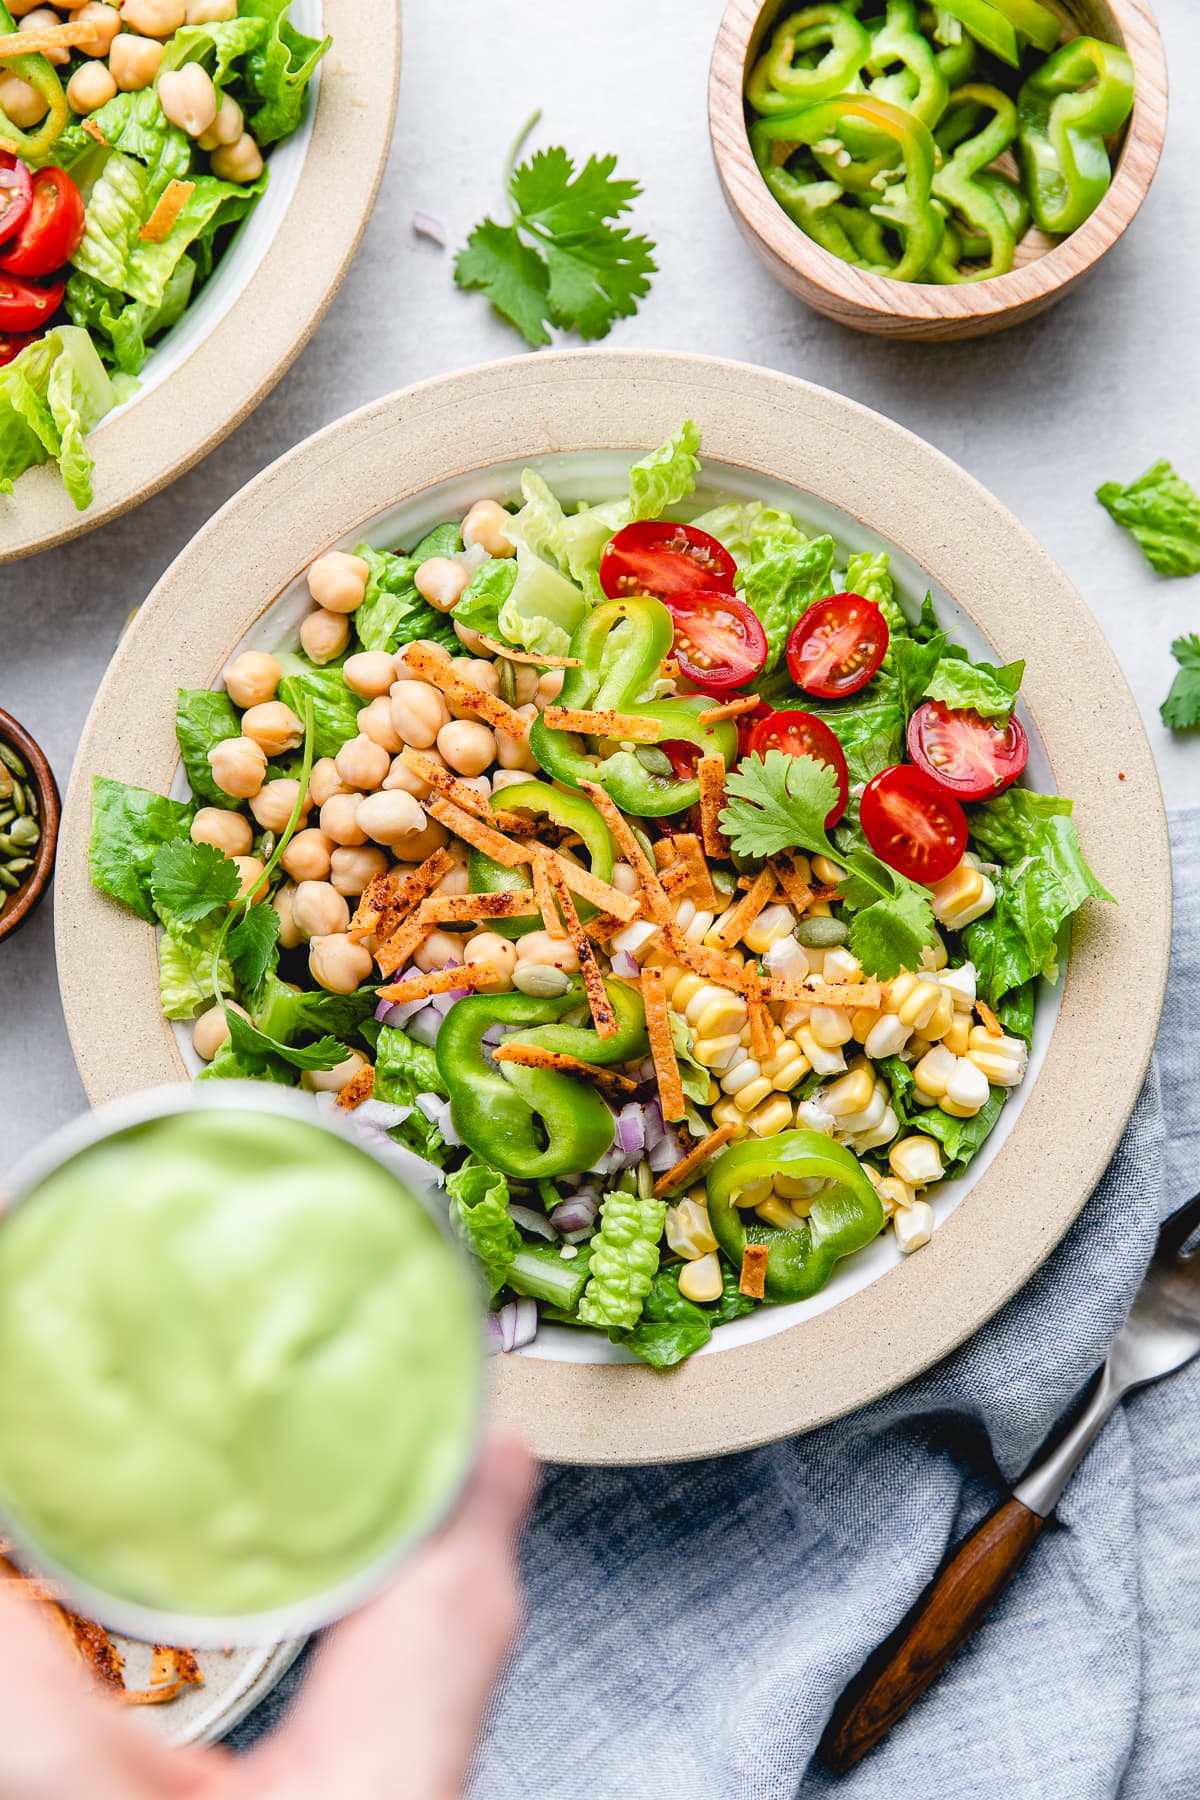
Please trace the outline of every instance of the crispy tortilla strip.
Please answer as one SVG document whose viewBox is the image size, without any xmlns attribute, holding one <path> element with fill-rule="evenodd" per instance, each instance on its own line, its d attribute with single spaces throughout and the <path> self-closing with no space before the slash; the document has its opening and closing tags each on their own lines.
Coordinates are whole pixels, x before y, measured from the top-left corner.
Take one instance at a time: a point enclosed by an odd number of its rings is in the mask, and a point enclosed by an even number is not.
<svg viewBox="0 0 1200 1800">
<path fill-rule="evenodd" d="M 765 1297 L 765 1284 L 769 1252 L 769 1247 L 761 1244 L 747 1244 L 744 1249 L 739 1281 L 739 1292 L 746 1297 L 761 1300 Z"/>
<path fill-rule="evenodd" d="M 627 895 L 574 862 L 551 851 L 549 855 L 550 866 L 559 870 L 571 891 L 603 913 L 611 913 L 625 923 L 629 923 L 638 916 L 641 909 L 639 897 Z"/>
<path fill-rule="evenodd" d="M 172 179 L 160 197 L 152 213 L 139 232 L 139 241 L 156 244 L 163 243 L 169 236 L 195 187 L 195 182 Z"/>
<path fill-rule="evenodd" d="M 672 899 L 678 899 L 690 895 L 694 884 L 693 872 L 683 863 L 677 859 L 659 874 L 661 889 Z"/>
<path fill-rule="evenodd" d="M 750 1030 L 750 1047 L 752 1055 L 761 1062 L 770 1058 L 774 1053 L 774 1023 L 769 1012 L 762 990 L 762 978 L 756 963 L 750 962 L 743 970 L 742 990 L 746 1001 Z"/>
<path fill-rule="evenodd" d="M 377 944 L 375 955 L 376 964 L 383 976 L 388 977 L 404 966 L 419 947 L 432 933 L 436 928 L 431 922 L 423 920 L 416 916 L 410 916 L 384 941 Z"/>
<path fill-rule="evenodd" d="M 619 1029 L 614 1009 L 606 989 L 593 946 L 582 926 L 568 884 L 565 865 L 556 857 L 546 856 L 545 861 L 546 873 L 557 902 L 567 934 L 576 952 L 592 1018 L 598 1037 L 605 1038 L 615 1035 Z"/>
<path fill-rule="evenodd" d="M 107 147 L 108 141 L 104 136 L 103 132 L 94 118 L 88 117 L 80 120 L 80 125 L 83 132 L 90 137 L 99 145 Z"/>
<path fill-rule="evenodd" d="M 677 658 L 669 657 L 663 659 L 660 671 L 662 680 L 673 680 L 677 678 L 679 673 L 679 666 Z"/>
<path fill-rule="evenodd" d="M 535 916 L 538 910 L 536 899 L 527 891 L 499 891 L 488 893 L 473 893 L 454 895 L 435 894 L 421 903 L 418 913 L 420 919 L 437 923 L 473 923 L 496 919 Z"/>
<path fill-rule="evenodd" d="M 798 913 L 803 915 L 814 898 L 813 887 L 800 876 L 790 855 L 785 853 L 769 860 L 768 866 L 774 873 L 778 884 L 786 898 Z"/>
<path fill-rule="evenodd" d="M 753 711 L 760 703 L 759 697 L 756 693 L 736 697 L 708 708 L 697 715 L 697 722 L 701 724 L 712 724 Z"/>
<path fill-rule="evenodd" d="M 686 1116 L 686 1103 L 670 1028 L 670 1021 L 662 969 L 655 966 L 644 967 L 641 974 L 641 990 L 650 1045 L 663 1115 L 668 1123 L 678 1122 Z"/>
<path fill-rule="evenodd" d="M 762 979 L 763 996 L 770 1001 L 780 1001 L 830 1007 L 877 1011 L 885 1004 L 889 991 L 888 986 L 873 982 L 834 985 L 773 976 Z"/>
<path fill-rule="evenodd" d="M 348 933 L 353 942 L 374 934 L 385 940 L 391 937 L 404 917 L 421 901 L 432 894 L 437 885 L 454 866 L 454 861 L 447 850 L 439 848 L 405 878 L 393 870 L 371 880 L 361 896 Z"/>
<path fill-rule="evenodd" d="M 982 1001 L 976 1001 L 976 1009 L 988 1035 L 997 1038 L 1004 1036 L 1003 1028 L 992 1009 Z"/>
<path fill-rule="evenodd" d="M 654 1197 L 663 1198 L 687 1184 L 698 1168 L 726 1144 L 733 1135 L 736 1128 L 732 1123 L 726 1123 L 693 1146 L 681 1160 L 659 1177 L 654 1186 Z"/>
<path fill-rule="evenodd" d="M 515 709 L 463 675 L 420 643 L 407 645 L 404 654 L 404 661 L 407 667 L 439 689 L 448 700 L 519 740 L 524 739 L 530 722 Z"/>
<path fill-rule="evenodd" d="M 737 944 L 745 932 L 773 898 L 776 888 L 776 879 L 773 871 L 768 865 L 755 877 L 747 891 L 736 903 L 714 926 L 711 935 L 717 947 L 728 949 Z"/>
<path fill-rule="evenodd" d="M 94 20 L 72 22 L 0 35 L 0 62 L 21 56 L 92 46 L 94 54 L 99 48 L 96 24 Z"/>
<path fill-rule="evenodd" d="M 590 938 L 599 943 L 605 943 L 628 922 L 613 914 L 607 912 L 596 914 L 585 923 L 585 930 Z"/>
<path fill-rule="evenodd" d="M 662 926 L 663 939 L 675 960 L 706 979 L 741 991 L 741 966 L 721 951 L 690 939 L 676 922 Z"/>
<path fill-rule="evenodd" d="M 495 1061 L 579 1076 L 586 1080 L 615 1105 L 621 1105 L 636 1091 L 638 1083 L 614 1070 L 590 1064 L 570 1054 L 550 1050 L 540 1045 L 517 1043 L 501 1043 L 492 1053 Z"/>
<path fill-rule="evenodd" d="M 555 901 L 555 891 L 548 872 L 548 856 L 544 853 L 534 853 L 531 864 L 535 910 L 541 914 L 544 928 L 549 937 L 565 940 L 568 934 Z"/>
<path fill-rule="evenodd" d="M 406 746 L 400 754 L 403 761 L 420 779 L 461 808 L 496 829 L 516 835 L 529 834 L 534 828 L 532 820 L 513 812 L 493 808 L 489 800 L 468 782 L 414 748 Z"/>
<path fill-rule="evenodd" d="M 690 869 L 693 879 L 691 896 L 698 909 L 718 914 L 723 910 L 724 901 L 714 886 L 699 838 L 693 833 L 685 833 L 672 840 L 679 860 Z"/>
<path fill-rule="evenodd" d="M 674 909 L 663 889 L 657 873 L 628 822 L 601 785 L 583 780 L 580 784 L 581 789 L 592 802 L 608 827 L 625 860 L 637 875 L 645 903 L 660 923 L 674 922 Z"/>
<path fill-rule="evenodd" d="M 507 867 L 518 867 L 529 860 L 530 852 L 528 848 L 514 843 L 491 825 L 486 824 L 441 794 L 435 794 L 427 804 L 426 809 L 431 816 L 473 847 Z"/>
<path fill-rule="evenodd" d="M 530 665 L 548 669 L 561 669 L 582 667 L 582 659 L 569 656 L 556 656 L 546 653 L 532 654 L 501 643 L 483 633 L 478 633 L 479 643 L 495 657 L 501 657 L 513 663 Z"/>
<path fill-rule="evenodd" d="M 697 776 L 700 792 L 701 838 L 705 854 L 710 857 L 725 858 L 729 853 L 728 845 L 720 828 L 719 819 L 725 804 L 725 766 L 723 758 L 718 755 L 700 757 L 697 767 Z"/>
<path fill-rule="evenodd" d="M 833 884 L 822 884 L 813 886 L 811 891 L 812 903 L 827 903 L 841 900 L 844 896 L 838 887 Z"/>
<path fill-rule="evenodd" d="M 354 1110 L 369 1099 L 373 1092 L 375 1080 L 375 1068 L 369 1065 L 356 1074 L 346 1086 L 339 1091 L 335 1103 L 335 1109 L 347 1112 Z"/>
<path fill-rule="evenodd" d="M 123 1659 L 103 1627 L 52 1603 L 53 1612 L 59 1613 L 76 1651 L 91 1676 L 100 1687 L 123 1700 L 127 1697 L 123 1673 Z"/>
<path fill-rule="evenodd" d="M 393 1004 L 404 1004 L 438 995 L 492 985 L 498 978 L 497 972 L 490 964 L 470 963 L 464 965 L 422 973 L 408 977 L 401 982 L 380 987 L 376 991 L 379 998 Z"/>
<path fill-rule="evenodd" d="M 657 743 L 661 728 L 656 720 L 607 710 L 574 709 L 553 705 L 545 708 L 543 718 L 548 729 L 557 730 L 602 738 L 649 744 Z"/>
</svg>

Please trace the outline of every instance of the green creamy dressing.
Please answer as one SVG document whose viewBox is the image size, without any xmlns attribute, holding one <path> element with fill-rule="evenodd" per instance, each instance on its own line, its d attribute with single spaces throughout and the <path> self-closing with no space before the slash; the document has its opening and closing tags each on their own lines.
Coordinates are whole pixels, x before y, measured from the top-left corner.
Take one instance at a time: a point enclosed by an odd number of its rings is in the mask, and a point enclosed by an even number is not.
<svg viewBox="0 0 1200 1800">
<path fill-rule="evenodd" d="M 82 1153 L 46 1180 L 0 1227 L 0 1498 L 33 1550 L 111 1595 L 153 1608 L 202 1615 L 245 1615 L 320 1596 L 370 1565 L 448 1505 L 470 1457 L 477 1421 L 481 1353 L 479 1310 L 466 1270 L 416 1198 L 369 1157 L 319 1127 L 264 1113 L 212 1109 L 149 1122 Z"/>
</svg>

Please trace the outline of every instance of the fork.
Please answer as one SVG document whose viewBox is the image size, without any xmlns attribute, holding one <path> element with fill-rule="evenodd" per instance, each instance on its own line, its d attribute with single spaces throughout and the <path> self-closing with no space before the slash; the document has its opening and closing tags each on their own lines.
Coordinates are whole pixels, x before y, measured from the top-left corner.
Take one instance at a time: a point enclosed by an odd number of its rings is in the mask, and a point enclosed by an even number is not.
<svg viewBox="0 0 1200 1800">
<path fill-rule="evenodd" d="M 822 1761 L 835 1773 L 845 1773 L 875 1747 L 934 1681 L 982 1622 L 1023 1564 L 1077 1466 L 1121 1398 L 1178 1370 L 1200 1353 L 1200 1246 L 1188 1246 L 1200 1227 L 1200 1194 L 1163 1223 L 1151 1263 L 1124 1327 L 1114 1341 L 1083 1408 L 1028 1469 L 1009 1496 L 949 1555 L 898 1627 L 872 1655 L 838 1700 L 817 1751 Z"/>
</svg>

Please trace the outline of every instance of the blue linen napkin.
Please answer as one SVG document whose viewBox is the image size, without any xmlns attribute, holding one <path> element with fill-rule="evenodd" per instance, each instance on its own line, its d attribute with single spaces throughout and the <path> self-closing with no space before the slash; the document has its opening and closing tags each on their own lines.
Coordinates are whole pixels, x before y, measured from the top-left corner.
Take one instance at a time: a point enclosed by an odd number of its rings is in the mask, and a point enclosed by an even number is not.
<svg viewBox="0 0 1200 1800">
<path fill-rule="evenodd" d="M 1200 1788 L 1200 1363 L 1135 1399 L 1110 1421 L 1063 1497 L 1057 1521 L 979 1635 L 879 1750 L 840 1782 L 811 1760 L 833 1701 L 873 1647 L 891 1631 L 953 1543 L 994 1504 L 1098 1365 L 1134 1297 L 1161 1218 L 1200 1186 L 1200 810 L 1173 817 L 1176 913 L 1172 976 L 1153 1069 L 1111 1166 L 1081 1219 L 1033 1281 L 963 1348 L 916 1383 L 848 1419 L 786 1444 L 684 1467 L 549 1471 L 522 1551 L 528 1608 L 523 1634 L 487 1720 L 472 1792 L 482 1800 L 804 1800 L 837 1792 L 851 1800 L 1195 1800 Z M 284 1692 L 235 1734 L 244 1744 L 278 1716 Z"/>
</svg>

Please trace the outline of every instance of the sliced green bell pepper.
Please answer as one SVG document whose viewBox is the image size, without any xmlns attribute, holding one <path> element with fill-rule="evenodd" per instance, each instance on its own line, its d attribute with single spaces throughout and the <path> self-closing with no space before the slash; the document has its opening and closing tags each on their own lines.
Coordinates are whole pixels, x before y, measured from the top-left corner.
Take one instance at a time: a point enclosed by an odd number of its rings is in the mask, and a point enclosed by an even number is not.
<svg viewBox="0 0 1200 1800">
<path fill-rule="evenodd" d="M 775 29 L 767 49 L 757 62 L 747 84 L 747 99 L 762 116 L 789 111 L 827 99 L 850 88 L 866 60 L 871 44 L 870 36 L 845 5 L 834 4 L 815 5 L 787 16 Z M 823 45 L 829 46 L 818 60 L 813 61 L 813 53 Z"/>
<path fill-rule="evenodd" d="M 875 78 L 869 83 L 868 92 L 873 98 L 893 103 L 908 110 L 930 128 L 936 124 L 946 106 L 949 92 L 945 75 L 933 49 L 918 27 L 915 0 L 887 0 L 885 20 L 872 33 L 865 68 Z M 898 71 L 892 71 L 895 63 L 902 65 Z"/>
<path fill-rule="evenodd" d="M 1020 65 L 1020 44 L 1014 23 L 990 0 L 939 0 L 941 10 L 950 14 L 961 22 L 982 47 L 1015 68 Z"/>
<path fill-rule="evenodd" d="M 955 284 L 992 278 L 1010 271 L 1015 255 L 1015 236 L 1006 210 L 994 193 L 979 180 L 980 174 L 1015 141 L 1017 129 L 1017 111 L 1014 102 L 998 88 L 982 84 L 971 84 L 958 89 L 951 97 L 951 106 L 984 107 L 992 112 L 991 122 L 958 146 L 933 177 L 933 194 L 950 209 L 956 223 L 963 220 L 975 238 L 985 239 L 987 261 L 966 271 L 957 266 L 943 247 L 931 263 L 929 272 L 936 281 Z"/>
<path fill-rule="evenodd" d="M 854 1154 L 819 1132 L 797 1128 L 768 1139 L 748 1139 L 723 1149 L 712 1162 L 706 1182 L 709 1220 L 720 1249 L 734 1267 L 740 1269 L 746 1243 L 767 1244 L 766 1299 L 779 1303 L 809 1298 L 827 1283 L 837 1261 L 869 1244 L 883 1228 L 884 1216 L 880 1199 Z M 794 1230 L 777 1228 L 739 1210 L 733 1202 L 740 1189 L 777 1174 L 799 1179 L 824 1179 L 831 1184 L 814 1198 L 808 1221 Z"/>
<path fill-rule="evenodd" d="M 681 741 L 695 746 L 700 754 L 720 754 L 728 767 L 737 753 L 737 730 L 730 722 L 702 726 L 697 716 L 713 703 L 702 695 L 647 700 L 675 638 L 670 611 L 658 600 L 644 595 L 609 600 L 594 607 L 572 637 L 571 652 L 581 665 L 567 670 L 559 702 L 564 707 L 618 712 L 657 722 L 660 741 Z M 645 817 L 675 814 L 699 802 L 699 781 L 650 773 L 631 749 L 618 749 L 607 758 L 585 747 L 582 738 L 547 726 L 543 713 L 532 723 L 529 746 L 540 767 L 552 778 L 576 788 L 583 779 L 600 784 L 623 811 Z"/>
<path fill-rule="evenodd" d="M 1120 129 L 1128 117 L 1134 101 L 1134 74 L 1126 51 L 1093 38 L 1080 37 L 1062 46 L 1023 83 L 1018 99 L 1020 157 L 1033 219 L 1042 230 L 1059 236 L 1072 232 L 1087 219 L 1106 194 L 1113 174 L 1105 139 Z"/>
<path fill-rule="evenodd" d="M 493 807 L 524 810 L 549 818 L 552 823 L 578 835 L 587 851 L 592 875 L 610 883 L 616 854 L 610 832 L 592 803 L 581 794 L 565 792 L 533 778 L 507 787 L 493 801 Z M 528 890 L 532 879 L 524 868 L 512 868 L 498 863 L 473 847 L 469 857 L 469 888 L 474 893 Z M 541 927 L 537 916 L 525 918 L 489 920 L 489 929 L 513 940 Z M 596 909 L 581 899 L 575 901 L 581 921 L 593 917 Z"/>
<path fill-rule="evenodd" d="M 2 65 L 3 72 L 18 77 L 30 85 L 47 103 L 47 114 L 37 126 L 28 131 L 16 126 L 0 106 L 0 144 L 26 161 L 35 162 L 46 154 L 62 134 L 71 113 L 61 79 L 47 58 L 40 54 L 24 54 L 8 58 Z M 15 34 L 17 27 L 7 7 L 0 1 L 0 35 Z"/>
<path fill-rule="evenodd" d="M 975 177 L 977 185 L 986 190 L 1001 207 L 1013 233 L 1015 244 L 1020 242 L 1030 225 L 1030 210 L 1024 194 L 1014 181 L 999 171 L 985 170 Z M 946 253 L 955 265 L 964 260 L 977 261 L 989 255 L 988 238 L 957 221 L 948 219 L 943 243 Z"/>
<path fill-rule="evenodd" d="M 1044 53 L 1053 51 L 1062 37 L 1062 21 L 1038 0 L 991 0 L 991 4 L 1008 19 L 1018 32 Z"/>
</svg>

